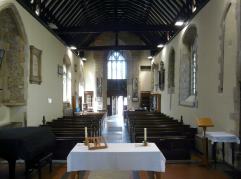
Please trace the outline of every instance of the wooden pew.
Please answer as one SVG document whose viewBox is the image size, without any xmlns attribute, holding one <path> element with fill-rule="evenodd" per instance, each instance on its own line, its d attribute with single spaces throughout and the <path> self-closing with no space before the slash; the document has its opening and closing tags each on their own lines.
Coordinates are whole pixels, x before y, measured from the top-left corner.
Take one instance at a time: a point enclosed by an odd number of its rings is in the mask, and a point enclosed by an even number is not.
<svg viewBox="0 0 241 179">
<path fill-rule="evenodd" d="M 167 159 L 177 160 L 190 159 L 190 152 L 194 146 L 194 138 L 197 131 L 197 128 L 192 128 L 188 125 L 185 125 L 181 122 L 161 113 L 141 112 L 136 112 L 130 111 L 132 112 L 127 112 L 127 123 L 128 129 L 130 136 L 131 142 L 142 142 L 144 137 L 144 128 L 147 128 L 147 136 L 149 142 L 155 142 L 162 152 L 163 152 Z"/>
<path fill-rule="evenodd" d="M 64 116 L 61 118 L 54 119 L 52 122 L 48 122 L 44 125 L 41 126 L 44 127 L 48 127 L 52 130 L 56 137 L 56 146 L 53 158 L 58 159 L 65 160 L 68 154 L 73 147 L 79 142 L 83 142 L 84 140 L 85 133 L 84 128 L 88 126 L 88 134 L 89 136 L 94 135 L 100 135 L 101 133 L 102 125 L 105 114 L 103 113 L 97 113 L 93 114 L 89 114 L 77 116 Z"/>
</svg>

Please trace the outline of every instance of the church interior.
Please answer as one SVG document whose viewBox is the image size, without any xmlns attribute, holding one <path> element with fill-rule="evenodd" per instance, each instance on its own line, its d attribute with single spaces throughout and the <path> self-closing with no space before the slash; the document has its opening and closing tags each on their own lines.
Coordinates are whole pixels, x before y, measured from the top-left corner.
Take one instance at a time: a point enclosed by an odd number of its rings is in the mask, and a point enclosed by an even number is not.
<svg viewBox="0 0 241 179">
<path fill-rule="evenodd" d="M 167 179 L 216 179 L 241 178 L 241 116 L 240 112 L 241 92 L 241 0 L 71 0 L 0 0 L 0 179 L 21 179 L 27 178 L 36 179 Z"/>
</svg>

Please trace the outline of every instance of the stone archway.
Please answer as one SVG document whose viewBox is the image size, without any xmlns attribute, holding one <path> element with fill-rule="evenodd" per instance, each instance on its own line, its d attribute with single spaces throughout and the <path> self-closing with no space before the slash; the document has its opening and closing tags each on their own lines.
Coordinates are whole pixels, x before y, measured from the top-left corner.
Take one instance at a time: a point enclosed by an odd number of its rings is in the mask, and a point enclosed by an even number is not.
<svg viewBox="0 0 241 179">
<path fill-rule="evenodd" d="M 21 18 L 15 6 L 9 3 L 4 9 L 0 10 L 0 49 L 4 49 L 5 53 L 0 71 L 0 102 L 8 106 L 21 106 L 26 104 L 27 84 L 27 59 L 26 61 L 27 55 L 27 38 Z"/>
</svg>

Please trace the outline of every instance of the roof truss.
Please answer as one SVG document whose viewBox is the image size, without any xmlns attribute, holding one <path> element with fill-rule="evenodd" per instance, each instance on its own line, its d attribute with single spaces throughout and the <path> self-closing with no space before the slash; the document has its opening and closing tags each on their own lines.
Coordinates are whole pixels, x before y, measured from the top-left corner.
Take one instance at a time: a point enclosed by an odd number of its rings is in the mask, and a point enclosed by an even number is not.
<svg viewBox="0 0 241 179">
<path fill-rule="evenodd" d="M 209 2 L 209 0 L 139 0 L 57 0 L 16 0 L 57 37 L 63 41 L 67 45 L 74 45 L 82 49 L 88 50 L 113 49 L 149 49 L 151 50 L 159 44 L 168 42 L 169 39 L 172 39 L 175 34 L 180 31 L 180 28 L 175 27 L 175 22 L 180 19 L 186 21 L 193 17 L 199 10 Z M 147 45 L 137 47 L 129 46 L 125 47 L 114 45 L 116 46 L 95 47 L 97 48 L 90 47 L 90 45 L 95 39 L 100 34 L 109 31 L 117 33 L 119 32 L 124 31 L 135 33 Z M 47 25 L 50 23 L 55 24 L 58 28 L 57 30 L 53 30 Z M 196 9 L 195 13 L 193 10 L 194 6 Z"/>
</svg>

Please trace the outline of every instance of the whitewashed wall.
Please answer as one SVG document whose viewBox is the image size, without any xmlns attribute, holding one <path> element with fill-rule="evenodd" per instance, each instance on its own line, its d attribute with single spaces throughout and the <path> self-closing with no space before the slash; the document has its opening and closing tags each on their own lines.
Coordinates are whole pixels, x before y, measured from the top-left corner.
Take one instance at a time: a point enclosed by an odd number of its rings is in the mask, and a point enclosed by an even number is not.
<svg viewBox="0 0 241 179">
<path fill-rule="evenodd" d="M 14 4 L 19 12 L 21 18 L 26 32 L 29 45 L 33 45 L 38 49 L 42 50 L 42 81 L 41 85 L 30 84 L 28 80 L 27 97 L 27 104 L 26 108 L 21 107 L 17 109 L 17 108 L 0 107 L 0 116 L 3 116 L 4 120 L 1 124 L 16 121 L 23 121 L 23 114 L 26 110 L 27 116 L 28 125 L 33 126 L 39 125 L 42 121 L 43 116 L 45 116 L 47 120 L 51 120 L 54 118 L 59 117 L 63 115 L 63 85 L 62 76 L 57 75 L 57 66 L 63 64 L 63 59 L 65 54 L 67 54 L 71 61 L 72 85 L 72 94 L 78 91 L 78 83 L 84 79 L 81 76 L 83 66 L 81 64 L 79 59 L 71 52 L 55 37 L 44 27 L 36 20 L 14 0 L 0 0 L 0 9 L 4 9 L 6 7 L 10 4 Z M 78 66 L 78 72 L 74 72 L 74 66 L 75 62 Z M 48 103 L 48 98 L 52 98 L 52 104 Z M 28 55 L 27 61 L 29 69 L 29 53 Z"/>
<path fill-rule="evenodd" d="M 211 0 L 197 15 L 190 23 L 196 25 L 198 37 L 197 44 L 198 66 L 197 89 L 198 107 L 194 108 L 179 105 L 179 79 L 180 55 L 182 47 L 182 37 L 186 28 L 181 31 L 171 42 L 167 44 L 159 54 L 155 57 L 155 61 L 158 63 L 162 60 L 164 61 L 166 72 L 165 85 L 165 89 L 162 93 L 162 101 L 161 99 L 162 112 L 179 119 L 182 114 L 185 123 L 190 124 L 195 127 L 197 126 L 196 121 L 197 118 L 207 116 L 213 119 L 215 126 L 214 128 L 209 128 L 210 131 L 226 131 L 239 135 L 239 117 L 235 119 L 233 116 L 235 110 L 234 103 L 235 100 L 239 100 L 235 90 L 237 90 L 237 61 L 239 61 L 239 35 L 238 26 L 240 26 L 238 11 L 239 13 L 239 1 L 233 0 L 234 1 L 222 0 Z M 230 1 L 232 4 L 226 20 L 225 56 L 224 59 L 224 89 L 223 93 L 218 93 L 218 86 L 219 82 L 218 75 L 220 70 L 220 66 L 218 62 L 218 59 L 220 55 L 220 42 L 219 37 L 221 33 L 221 18 L 223 15 L 225 8 Z M 172 95 L 168 94 L 167 88 L 168 72 L 168 58 L 171 47 L 175 48 L 175 93 Z"/>
<path fill-rule="evenodd" d="M 146 59 L 150 55 L 149 51 L 124 51 L 127 59 L 127 86 L 128 108 L 131 109 L 135 108 L 139 108 L 139 104 L 140 100 L 137 102 L 132 102 L 131 96 L 132 92 L 132 78 L 139 78 L 139 91 L 152 91 L 151 84 L 151 72 L 140 72 L 140 65 L 150 65 L 150 60 Z M 101 76 L 104 79 L 103 84 L 103 108 L 106 109 L 107 79 L 106 81 L 107 76 L 107 72 L 106 63 L 107 59 L 108 51 L 98 52 L 92 51 L 88 51 L 90 52 L 86 52 L 86 56 L 87 60 L 85 63 L 85 71 L 84 75 L 85 77 L 85 91 L 94 91 L 94 99 L 96 103 L 96 79 L 96 78 Z M 119 45 L 140 45 L 144 43 L 135 35 L 128 33 L 119 33 Z M 114 45 L 115 41 L 115 33 L 103 33 L 92 43 L 95 45 Z M 95 103 L 94 108 L 96 111 L 96 105 Z"/>
</svg>

